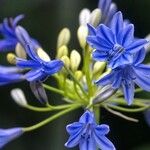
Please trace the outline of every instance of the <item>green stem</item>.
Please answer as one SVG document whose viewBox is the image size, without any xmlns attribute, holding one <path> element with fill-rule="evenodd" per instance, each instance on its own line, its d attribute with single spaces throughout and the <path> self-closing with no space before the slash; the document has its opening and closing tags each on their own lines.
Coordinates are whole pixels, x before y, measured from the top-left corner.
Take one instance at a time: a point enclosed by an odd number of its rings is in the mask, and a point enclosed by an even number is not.
<svg viewBox="0 0 150 150">
<path fill-rule="evenodd" d="M 95 106 L 94 109 L 95 118 L 98 125 L 100 122 L 100 107 Z"/>
<path fill-rule="evenodd" d="M 28 105 L 27 104 L 24 108 L 34 111 L 41 112 L 45 112 L 52 111 L 59 110 L 71 107 L 71 106 L 75 104 L 67 104 L 67 105 L 53 106 L 49 105 L 51 106 L 48 107 L 43 108 L 45 107 L 41 108 L 43 107 L 39 107 Z"/>
<path fill-rule="evenodd" d="M 140 112 L 145 110 L 149 108 L 149 106 L 145 106 L 140 108 L 124 108 L 119 106 L 111 105 L 107 104 L 109 105 L 103 105 L 113 109 L 120 111 L 127 112 L 132 112 L 130 113 L 134 112 L 137 113 L 135 112 Z"/>
<path fill-rule="evenodd" d="M 83 93 L 86 97 L 87 99 L 88 97 L 88 96 L 84 89 L 80 83 L 75 77 L 73 73 L 72 74 L 71 70 L 69 70 L 65 65 L 64 67 L 66 70 L 70 75 L 74 81 L 80 88 Z"/>
<path fill-rule="evenodd" d="M 67 113 L 76 109 L 80 107 L 80 105 L 77 105 L 77 104 L 73 106 L 72 107 L 59 112 L 56 114 L 52 116 L 51 116 L 48 118 L 32 126 L 23 128 L 24 132 L 29 132 L 37 129 L 41 127 L 54 120 L 60 117 L 61 116 L 65 115 Z"/>
<path fill-rule="evenodd" d="M 62 95 L 66 94 L 64 92 L 64 91 L 58 89 L 48 85 L 44 84 L 43 83 L 43 87 L 46 89 L 59 94 Z"/>
</svg>

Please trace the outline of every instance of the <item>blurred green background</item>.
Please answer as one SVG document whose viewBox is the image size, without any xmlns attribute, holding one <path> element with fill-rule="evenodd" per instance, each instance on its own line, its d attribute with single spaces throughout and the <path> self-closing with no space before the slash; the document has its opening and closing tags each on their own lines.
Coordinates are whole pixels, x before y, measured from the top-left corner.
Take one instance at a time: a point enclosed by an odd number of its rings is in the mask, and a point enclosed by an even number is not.
<svg viewBox="0 0 150 150">
<path fill-rule="evenodd" d="M 78 26 L 78 15 L 81 9 L 86 7 L 92 10 L 97 7 L 98 0 L 54 0 L 56 1 L 48 0 L 0 0 L 0 21 L 2 22 L 3 18 L 6 17 L 13 16 L 14 17 L 19 14 L 25 14 L 25 18 L 21 23 L 29 32 L 33 37 L 39 40 L 43 47 L 51 56 L 53 58 L 55 54 L 57 36 L 62 27 L 69 27 L 72 33 L 72 38 L 70 46 L 72 48 L 79 48 L 77 41 L 76 35 L 76 31 Z M 65 132 L 65 128 L 66 124 L 70 123 L 78 119 L 83 110 L 78 110 L 80 111 L 75 111 L 59 119 L 40 129 L 28 134 L 23 135 L 22 137 L 12 142 L 3 149 L 5 150 L 65 150 L 64 144 L 67 139 L 67 133 Z M 110 138 L 116 146 L 117 150 L 150 150 L 150 129 L 146 123 L 144 119 L 144 114 L 138 113 L 131 116 L 141 119 L 140 120 L 139 124 L 128 122 L 110 114 L 106 111 L 102 109 L 102 122 L 110 125 L 111 131 L 109 135 Z M 14 103 L 11 98 L 9 93 L 12 88 L 17 87 L 21 87 L 25 91 L 27 99 L 33 104 L 37 105 L 39 104 L 35 99 L 35 98 L 30 91 L 28 84 L 25 82 L 23 83 L 1 87 L 0 88 L 0 127 L 7 128 L 17 126 L 28 126 L 33 124 L 51 115 L 51 113 L 47 114 L 43 113 L 35 113 L 21 108 Z M 141 37 L 145 37 L 150 31 L 150 17 L 149 13 L 150 7 L 150 0 L 114 0 L 117 4 L 119 9 L 124 13 L 124 17 L 129 19 L 133 23 L 135 24 L 135 32 L 136 36 Z M 60 100 L 62 98 L 52 93 L 48 93 L 51 102 L 57 104 Z M 2 65 L 6 59 L 2 53 L 0 57 Z M 55 84 L 52 80 L 48 80 L 49 84 Z M 150 94 L 146 94 L 147 98 L 149 98 Z M 149 61 L 149 55 L 148 58 Z"/>
</svg>

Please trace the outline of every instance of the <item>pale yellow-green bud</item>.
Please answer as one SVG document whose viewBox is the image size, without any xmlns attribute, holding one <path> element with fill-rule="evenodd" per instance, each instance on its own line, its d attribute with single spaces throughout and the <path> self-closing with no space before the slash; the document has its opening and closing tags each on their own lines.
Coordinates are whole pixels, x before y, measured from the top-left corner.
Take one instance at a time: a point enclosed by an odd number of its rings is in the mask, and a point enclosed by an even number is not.
<svg viewBox="0 0 150 150">
<path fill-rule="evenodd" d="M 11 96 L 13 99 L 18 105 L 23 107 L 27 105 L 27 101 L 25 97 L 24 93 L 21 89 L 17 88 L 12 90 L 11 91 Z"/>
<path fill-rule="evenodd" d="M 67 28 L 65 28 L 61 30 L 58 36 L 57 47 L 58 48 L 62 46 L 63 45 L 68 45 L 68 44 L 70 40 L 71 34 L 69 29 Z"/>
<path fill-rule="evenodd" d="M 88 25 L 86 24 L 89 23 L 90 19 L 90 10 L 86 8 L 85 8 L 83 9 L 82 9 L 79 15 L 79 24 L 84 26 Z"/>
<path fill-rule="evenodd" d="M 83 76 L 83 75 L 82 71 L 78 70 L 75 72 L 75 76 L 77 80 L 81 80 Z"/>
<path fill-rule="evenodd" d="M 48 54 L 40 47 L 38 48 L 37 49 L 37 55 L 43 60 L 47 62 L 49 62 L 51 60 Z"/>
<path fill-rule="evenodd" d="M 20 43 L 17 43 L 15 50 L 16 56 L 20 58 L 26 59 L 27 58 L 27 54 L 26 54 L 25 50 Z"/>
<path fill-rule="evenodd" d="M 107 75 L 111 73 L 112 69 L 110 68 L 109 68 L 105 71 L 107 72 L 105 72 L 99 77 L 102 78 Z"/>
<path fill-rule="evenodd" d="M 90 21 L 89 23 L 95 27 L 100 23 L 101 17 L 101 10 L 97 8 L 98 9 L 93 10 L 91 14 Z"/>
<path fill-rule="evenodd" d="M 6 57 L 7 57 L 7 61 L 11 64 L 16 64 L 16 55 L 12 53 L 8 53 Z"/>
<path fill-rule="evenodd" d="M 86 39 L 88 35 L 88 30 L 87 26 L 83 26 L 83 25 L 79 27 L 77 33 L 78 38 L 80 45 L 83 49 L 85 48 L 87 41 L 86 43 Z"/>
<path fill-rule="evenodd" d="M 94 66 L 93 67 L 93 74 L 97 74 L 97 72 L 100 76 L 102 74 L 106 66 L 106 62 L 95 62 Z"/>
<path fill-rule="evenodd" d="M 60 47 L 57 52 L 57 58 L 61 58 L 61 57 L 69 55 L 68 54 L 68 47 L 65 45 L 64 45 Z"/>
<path fill-rule="evenodd" d="M 68 56 L 63 56 L 60 58 L 64 63 L 64 64 L 68 69 L 70 66 L 70 60 Z"/>
<path fill-rule="evenodd" d="M 70 55 L 70 63 L 71 69 L 72 71 L 76 71 L 77 70 L 79 66 L 81 61 L 81 57 L 78 51 L 74 50 L 73 49 Z"/>
</svg>

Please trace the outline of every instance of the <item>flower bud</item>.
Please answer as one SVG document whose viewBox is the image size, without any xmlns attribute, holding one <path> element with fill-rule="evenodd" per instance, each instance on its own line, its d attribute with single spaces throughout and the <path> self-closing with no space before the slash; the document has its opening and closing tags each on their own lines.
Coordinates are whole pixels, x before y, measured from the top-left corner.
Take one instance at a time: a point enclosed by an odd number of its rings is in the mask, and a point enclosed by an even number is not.
<svg viewBox="0 0 150 150">
<path fill-rule="evenodd" d="M 92 11 L 89 23 L 95 27 L 100 23 L 101 17 L 101 10 L 97 8 L 98 9 L 96 9 Z"/>
<path fill-rule="evenodd" d="M 21 58 L 26 59 L 27 57 L 25 50 L 20 43 L 17 43 L 15 50 L 15 52 L 17 56 L 17 57 Z"/>
<path fill-rule="evenodd" d="M 68 44 L 70 40 L 70 35 L 71 37 L 70 30 L 67 28 L 65 28 L 61 30 L 59 34 L 57 44 L 57 48 L 61 47 L 63 45 L 68 45 Z"/>
<path fill-rule="evenodd" d="M 45 61 L 48 62 L 51 60 L 48 54 L 40 47 L 37 48 L 37 53 L 40 58 Z"/>
<path fill-rule="evenodd" d="M 150 51 L 150 34 L 149 34 L 144 38 L 149 42 L 145 45 L 145 49 L 147 53 Z"/>
<path fill-rule="evenodd" d="M 68 56 L 64 56 L 60 58 L 64 63 L 64 64 L 68 69 L 70 66 L 70 60 Z"/>
<path fill-rule="evenodd" d="M 7 56 L 7 61 L 11 64 L 16 64 L 16 55 L 12 53 L 8 53 Z"/>
<path fill-rule="evenodd" d="M 80 79 L 84 76 L 83 75 L 82 71 L 79 70 L 75 72 L 75 78 L 78 80 L 82 80 Z"/>
<path fill-rule="evenodd" d="M 95 62 L 94 66 L 93 67 L 93 74 L 97 74 L 97 72 L 100 76 L 102 74 L 106 66 L 106 62 Z"/>
<path fill-rule="evenodd" d="M 61 57 L 69 55 L 68 54 L 68 49 L 66 45 L 64 45 L 60 47 L 57 52 L 57 58 L 61 58 Z"/>
<path fill-rule="evenodd" d="M 79 66 L 81 61 L 81 57 L 79 53 L 75 50 L 73 50 L 70 55 L 70 63 L 72 71 L 76 71 L 77 70 Z"/>
<path fill-rule="evenodd" d="M 114 93 L 116 93 L 117 90 L 112 88 L 111 85 L 106 85 L 108 86 L 105 86 L 101 89 L 99 90 L 96 96 L 93 100 L 93 104 L 101 103 L 102 102 L 106 100 L 111 97 Z"/>
<path fill-rule="evenodd" d="M 87 26 L 80 26 L 78 29 L 77 34 L 80 45 L 83 49 L 85 48 L 87 41 L 86 43 L 86 39 L 88 35 L 88 30 Z"/>
<path fill-rule="evenodd" d="M 90 10 L 86 8 L 85 8 L 83 9 L 82 9 L 79 15 L 79 23 L 82 27 L 82 25 L 84 26 L 88 25 L 86 24 L 89 23 L 90 17 Z"/>
<path fill-rule="evenodd" d="M 110 73 L 112 69 L 111 68 L 107 68 L 106 72 L 105 72 L 99 77 L 102 78 Z"/>
<path fill-rule="evenodd" d="M 22 90 L 18 88 L 11 90 L 11 96 L 13 99 L 18 105 L 23 107 L 27 105 L 27 101 L 24 94 Z"/>
</svg>

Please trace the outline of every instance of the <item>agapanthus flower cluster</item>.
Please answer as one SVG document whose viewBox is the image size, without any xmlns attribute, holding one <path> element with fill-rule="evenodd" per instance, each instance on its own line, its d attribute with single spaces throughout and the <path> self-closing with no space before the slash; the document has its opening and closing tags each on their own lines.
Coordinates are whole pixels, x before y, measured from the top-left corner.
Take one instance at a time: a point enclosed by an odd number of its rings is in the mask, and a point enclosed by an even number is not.
<svg viewBox="0 0 150 150">
<path fill-rule="evenodd" d="M 41 44 L 31 37 L 25 28 L 17 24 L 24 16 L 20 15 L 15 18 L 9 18 L 4 20 L 0 27 L 0 34 L 4 37 L 0 41 L 0 52 L 5 52 L 8 63 L 6 66 L 0 65 L 0 86 L 23 81 L 27 81 L 36 99 L 41 103 L 41 107 L 29 104 L 23 91 L 18 87 L 10 92 L 14 102 L 23 108 L 39 112 L 54 112 L 49 117 L 32 126 L 24 127 L 15 127 L 8 129 L 0 129 L 0 149 L 9 142 L 25 133 L 35 130 L 60 117 L 76 109 L 81 108 L 85 111 L 78 121 L 67 125 L 66 129 L 70 136 L 68 140 L 65 144 L 65 147 L 70 148 L 78 146 L 80 150 L 95 150 L 99 149 L 104 150 L 112 150 L 119 149 L 106 136 L 112 128 L 108 125 L 103 123 L 100 113 L 102 107 L 111 113 L 129 121 L 138 122 L 138 119 L 130 117 L 122 113 L 125 112 L 132 113 L 145 111 L 147 121 L 150 107 L 150 102 L 144 98 L 136 98 L 135 93 L 143 90 L 150 91 L 150 66 L 147 64 L 143 64 L 150 42 L 146 39 L 141 39 L 134 36 L 134 25 L 129 22 L 131 21 L 124 20 L 122 12 L 117 11 L 117 5 L 110 0 L 99 0 L 98 8 L 97 8 L 91 12 L 89 9 L 85 8 L 79 13 L 79 27 L 77 31 L 78 40 L 82 50 L 70 49 L 68 45 L 69 45 L 71 35 L 70 30 L 66 27 L 61 30 L 58 36 L 56 48 L 56 57 L 52 60 L 47 52 L 42 48 Z M 49 91 L 62 96 L 61 101 L 62 99 L 61 105 L 52 105 L 50 99 L 45 92 Z M 47 81 L 48 78 L 52 78 L 56 80 L 57 86 L 50 85 Z"/>
</svg>

